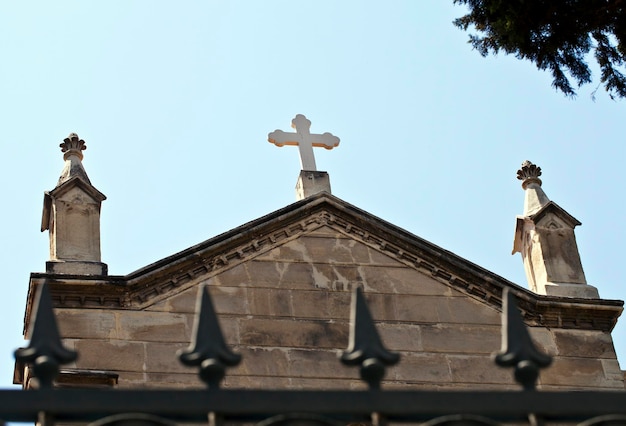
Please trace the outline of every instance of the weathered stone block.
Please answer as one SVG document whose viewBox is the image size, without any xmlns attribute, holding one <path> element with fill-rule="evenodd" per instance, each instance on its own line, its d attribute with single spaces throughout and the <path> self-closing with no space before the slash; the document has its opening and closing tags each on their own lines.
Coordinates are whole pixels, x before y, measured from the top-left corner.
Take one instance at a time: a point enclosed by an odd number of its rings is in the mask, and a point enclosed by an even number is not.
<svg viewBox="0 0 626 426">
<path fill-rule="evenodd" d="M 294 378 L 309 377 L 319 379 L 330 379 L 339 378 L 358 379 L 359 375 L 359 369 L 345 366 L 341 363 L 338 357 L 339 351 L 307 350 L 290 349 L 288 352 L 288 372 L 289 376 Z"/>
<path fill-rule="evenodd" d="M 137 388 L 143 388 L 147 387 L 145 382 L 146 378 L 146 374 L 143 372 L 131 372 L 125 371 L 119 373 L 118 382 L 116 388 L 122 389 Z"/>
<path fill-rule="evenodd" d="M 250 287 L 247 292 L 248 301 L 248 310 L 251 315 L 258 315 L 269 316 L 273 315 L 272 303 L 270 295 L 273 290 L 265 288 L 258 288 Z"/>
<path fill-rule="evenodd" d="M 199 286 L 194 286 L 174 295 L 149 307 L 145 310 L 152 311 L 162 311 L 176 313 L 195 313 L 197 301 L 199 293 Z"/>
<path fill-rule="evenodd" d="M 117 338 L 117 333 L 115 316 L 113 312 L 98 310 L 70 309 L 56 309 L 55 314 L 60 334 L 64 338 L 102 339 L 113 338 Z"/>
<path fill-rule="evenodd" d="M 311 318 L 324 319 L 328 319 L 332 318 L 329 307 L 329 296 L 335 296 L 344 293 L 335 293 L 329 294 L 329 292 L 320 290 L 314 290 L 312 291 L 291 291 L 291 298 L 293 311 L 297 317 Z"/>
<path fill-rule="evenodd" d="M 200 380 L 195 372 L 188 374 L 151 373 L 138 373 L 121 371 L 116 388 L 123 389 L 202 389 L 207 386 Z"/>
<path fill-rule="evenodd" d="M 607 385 L 604 374 L 604 369 L 600 360 L 585 358 L 564 358 L 558 357 L 553 360 L 552 366 L 542 371 L 540 381 L 542 385 L 568 385 L 592 388 L 602 387 Z"/>
<path fill-rule="evenodd" d="M 324 319 L 338 319 L 347 320 L 350 315 L 351 292 L 347 291 L 328 291 L 321 289 L 316 289 L 309 291 L 291 291 L 291 298 L 293 309 L 293 314 L 298 317 Z"/>
<path fill-rule="evenodd" d="M 285 290 L 271 290 L 270 293 L 271 310 L 274 315 L 281 316 L 293 316 L 293 312 L 291 296 L 291 291 Z"/>
<path fill-rule="evenodd" d="M 239 317 L 233 316 L 220 315 L 218 319 L 222 332 L 224 338 L 228 345 L 236 345 L 240 343 Z"/>
<path fill-rule="evenodd" d="M 404 266 L 401 262 L 399 262 L 397 258 L 390 254 L 384 252 L 376 248 L 370 247 L 369 253 L 370 255 L 370 262 L 372 265 L 401 267 Z"/>
<path fill-rule="evenodd" d="M 518 390 L 519 386 L 515 386 L 507 384 L 493 383 L 487 383 L 481 384 L 479 388 L 476 384 L 470 383 L 445 382 L 441 383 L 424 382 L 393 381 L 388 382 L 383 382 L 384 389 L 397 390 L 405 390 L 409 388 L 412 390 L 445 391 L 476 391 L 480 388 L 480 391 L 497 390 Z"/>
<path fill-rule="evenodd" d="M 301 170 L 295 187 L 296 197 L 297 200 L 302 200 L 322 192 L 331 193 L 330 180 L 328 173 L 323 171 L 311 170 L 306 170 L 308 169 L 315 168 L 314 165 L 308 165 L 303 163 L 302 168 L 305 170 Z"/>
<path fill-rule="evenodd" d="M 288 372 L 288 359 L 286 350 L 273 348 L 245 347 L 236 347 L 236 351 L 242 355 L 242 361 L 238 366 L 229 371 L 229 374 L 237 375 L 252 376 L 289 377 Z"/>
<path fill-rule="evenodd" d="M 456 384 L 464 383 L 478 385 L 482 388 L 487 384 L 504 384 L 509 385 L 514 384 L 513 371 L 510 369 L 505 369 L 497 366 L 489 356 L 453 355 L 446 355 L 449 364 L 452 377 L 452 381 Z"/>
<path fill-rule="evenodd" d="M 215 283 L 219 285 L 235 287 L 248 285 L 251 281 L 250 276 L 247 269 L 247 264 L 243 263 L 233 267 L 221 269 L 218 274 L 214 276 Z"/>
<path fill-rule="evenodd" d="M 537 349 L 543 353 L 552 356 L 556 356 L 558 353 L 558 351 L 553 334 L 549 329 L 538 327 L 528 327 L 529 332 L 532 340 Z"/>
<path fill-rule="evenodd" d="M 247 304 L 248 298 L 246 287 L 218 286 L 211 286 L 209 289 L 213 303 L 218 314 L 248 314 L 249 312 Z"/>
<path fill-rule="evenodd" d="M 291 317 L 293 313 L 291 295 L 292 292 L 286 289 L 274 289 L 249 287 L 247 290 L 247 302 L 250 315 L 273 316 L 280 316 Z"/>
<path fill-rule="evenodd" d="M 257 257 L 256 260 L 269 261 L 324 263 L 375 264 L 382 265 L 392 265 L 397 266 L 401 265 L 398 261 L 387 255 L 362 243 L 331 230 L 327 233 L 314 231 L 293 241 L 288 242 Z"/>
<path fill-rule="evenodd" d="M 397 312 L 396 302 L 398 298 L 394 295 L 365 293 L 366 301 L 372 317 L 376 321 L 386 321 L 388 320 L 393 321 L 398 320 L 399 316 Z"/>
<path fill-rule="evenodd" d="M 348 338 L 348 324 L 342 323 L 317 322 L 301 320 L 297 321 L 287 320 L 241 319 L 240 326 L 241 343 L 257 346 L 288 347 L 298 348 L 302 347 L 331 348 L 343 348 L 347 346 Z"/>
<path fill-rule="evenodd" d="M 289 384 L 289 389 L 317 390 L 332 389 L 347 389 L 364 390 L 368 387 L 365 383 L 358 380 L 340 379 L 325 379 L 303 378 L 291 378 Z"/>
<path fill-rule="evenodd" d="M 118 340 L 101 340 L 81 339 L 74 342 L 75 349 L 81 354 L 76 363 L 77 368 L 117 371 L 133 371 L 140 372 L 144 371 L 145 353 L 145 348 L 144 343 L 131 342 Z"/>
<path fill-rule="evenodd" d="M 376 326 L 382 341 L 387 348 L 394 351 L 407 351 L 420 352 L 423 350 L 421 340 L 421 329 L 418 325 L 391 323 L 377 323 Z M 400 363 L 404 363 L 404 359 L 401 359 Z"/>
<path fill-rule="evenodd" d="M 145 347 L 145 370 L 151 373 L 191 373 L 197 371 L 197 368 L 189 367 L 182 364 L 177 355 L 177 350 L 185 349 L 190 345 L 187 343 L 152 343 L 147 343 Z"/>
<path fill-rule="evenodd" d="M 601 361 L 605 376 L 606 379 L 611 382 L 616 382 L 615 384 L 618 386 L 624 386 L 624 376 L 626 372 L 621 369 L 617 359 L 602 359 Z"/>
<path fill-rule="evenodd" d="M 571 329 L 567 330 L 553 330 L 553 333 L 559 355 L 571 357 L 609 358 L 615 358 L 616 356 L 611 335 L 607 333 L 599 331 L 576 330 Z"/>
<path fill-rule="evenodd" d="M 392 378 L 395 380 L 413 382 L 411 383 L 419 382 L 442 383 L 451 381 L 451 372 L 446 358 L 443 354 L 402 352 L 400 363 L 390 369 L 386 378 Z"/>
<path fill-rule="evenodd" d="M 294 241 L 290 241 L 263 254 L 256 257 L 255 260 L 272 261 L 277 261 L 298 262 L 307 261 L 303 246 L 296 240 Z"/>
<path fill-rule="evenodd" d="M 289 389 L 291 379 L 284 377 L 258 376 L 230 375 L 227 375 L 221 385 L 222 388 L 233 389 Z"/>
<path fill-rule="evenodd" d="M 249 280 L 246 284 L 255 287 L 301 289 L 309 289 L 314 288 L 315 284 L 313 277 L 313 265 L 307 263 L 273 262 L 265 262 L 254 260 L 248 266 L 250 274 L 254 278 Z M 223 282 L 221 276 L 219 281 Z"/>
<path fill-rule="evenodd" d="M 73 260 L 52 260 L 46 262 L 46 272 L 50 274 L 90 275 L 103 276 L 108 274 L 108 265 L 102 262 Z"/>
<path fill-rule="evenodd" d="M 418 271 L 402 265 L 401 267 L 364 266 L 359 268 L 366 289 L 378 293 L 391 293 L 420 295 L 447 296 L 451 294 L 451 288 Z"/>
<path fill-rule="evenodd" d="M 338 231 L 327 225 L 323 225 L 307 233 L 308 236 L 313 237 L 341 238 L 348 239 L 346 235 Z"/>
<path fill-rule="evenodd" d="M 338 246 L 343 247 L 350 251 L 350 255 L 353 259 L 355 264 L 371 264 L 372 262 L 370 252 L 371 254 L 371 248 L 364 244 L 351 239 L 338 239 Z"/>
<path fill-rule="evenodd" d="M 439 319 L 439 312 L 441 309 L 440 305 L 447 302 L 443 299 L 438 297 L 407 295 L 395 296 L 395 302 L 397 305 L 397 315 L 394 319 L 407 322 L 430 323 L 436 323 Z"/>
<path fill-rule="evenodd" d="M 189 342 L 191 335 L 190 322 L 190 314 L 179 314 L 163 312 L 135 311 L 121 311 L 117 314 L 119 323 L 118 330 L 118 335 L 120 339 L 132 341 Z"/>
<path fill-rule="evenodd" d="M 312 265 L 313 279 L 313 287 L 332 291 L 350 291 L 363 282 L 363 279 L 360 273 L 360 268 L 356 268 L 352 266 L 338 265 L 334 265 L 323 263 L 317 263 Z"/>
<path fill-rule="evenodd" d="M 489 354 L 500 349 L 501 344 L 500 327 L 464 325 L 438 325 L 428 326 L 421 326 L 422 345 L 425 351 L 432 352 L 436 352 L 474 354 Z"/>
<path fill-rule="evenodd" d="M 345 292 L 336 292 L 328 293 L 328 318 L 334 319 L 347 320 L 350 318 L 352 291 Z"/>
<path fill-rule="evenodd" d="M 72 351 L 76 351 L 76 342 L 81 340 L 79 339 L 62 339 L 62 343 L 65 348 Z M 72 369 L 76 368 L 76 361 L 72 361 L 72 362 L 63 365 L 62 368 Z M 26 366 L 26 370 L 30 367 Z"/>
<path fill-rule="evenodd" d="M 439 318 L 441 322 L 464 324 L 478 324 L 501 325 L 501 313 L 492 307 L 487 306 L 483 303 L 470 298 L 462 294 L 460 297 L 451 297 L 445 298 L 443 302 L 438 304 L 439 310 Z"/>
<path fill-rule="evenodd" d="M 370 258 L 367 246 L 355 240 L 347 240 L 343 238 L 324 238 L 304 236 L 300 238 L 298 242 L 300 243 L 307 260 L 314 262 L 334 263 L 345 264 L 361 264 L 370 262 Z"/>
</svg>

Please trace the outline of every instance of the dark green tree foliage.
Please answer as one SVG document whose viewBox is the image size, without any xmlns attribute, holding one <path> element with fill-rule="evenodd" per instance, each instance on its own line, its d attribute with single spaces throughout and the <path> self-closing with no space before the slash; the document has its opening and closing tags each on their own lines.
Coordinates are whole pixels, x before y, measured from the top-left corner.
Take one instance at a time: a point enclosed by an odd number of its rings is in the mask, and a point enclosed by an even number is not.
<svg viewBox="0 0 626 426">
<path fill-rule="evenodd" d="M 539 69 L 552 71 L 553 87 L 569 96 L 576 96 L 570 77 L 578 87 L 593 80 L 585 58 L 591 51 L 601 69 L 600 81 L 612 98 L 626 98 L 626 76 L 619 70 L 626 64 L 626 0 L 454 0 L 454 4 L 464 4 L 470 9 L 468 14 L 454 21 L 455 25 L 464 30 L 473 27 L 480 35 L 471 34 L 469 42 L 484 56 L 501 51 L 534 62 Z"/>
</svg>

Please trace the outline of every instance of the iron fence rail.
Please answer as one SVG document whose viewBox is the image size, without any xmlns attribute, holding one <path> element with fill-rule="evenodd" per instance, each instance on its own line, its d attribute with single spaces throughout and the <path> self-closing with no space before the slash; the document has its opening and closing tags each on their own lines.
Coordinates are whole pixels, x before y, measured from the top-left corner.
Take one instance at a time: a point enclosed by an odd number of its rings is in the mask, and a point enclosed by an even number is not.
<svg viewBox="0 0 626 426">
<path fill-rule="evenodd" d="M 207 413 L 216 413 L 226 421 L 239 422 L 257 421 L 288 412 L 316 414 L 348 422 L 361 421 L 369 418 L 374 411 L 392 422 L 423 422 L 440 416 L 459 413 L 484 416 L 502 422 L 525 421 L 530 413 L 539 414 L 547 420 L 559 422 L 579 422 L 609 413 L 623 416 L 626 425 L 626 392 L 543 392 L 509 391 L 320 391 L 291 390 L 287 391 L 255 390 L 149 390 L 45 389 L 25 391 L 10 390 L 0 391 L 0 418 L 12 422 L 36 422 L 41 411 L 53 416 L 56 421 L 94 421 L 111 415 L 125 413 L 150 413 L 173 421 L 190 422 L 207 422 Z"/>
</svg>

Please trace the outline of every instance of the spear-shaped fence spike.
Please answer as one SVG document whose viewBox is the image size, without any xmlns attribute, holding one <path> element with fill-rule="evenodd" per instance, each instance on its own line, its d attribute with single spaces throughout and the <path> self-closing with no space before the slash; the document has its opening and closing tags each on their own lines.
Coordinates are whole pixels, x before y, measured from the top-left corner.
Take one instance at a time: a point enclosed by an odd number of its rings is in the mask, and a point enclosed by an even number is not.
<svg viewBox="0 0 626 426">
<path fill-rule="evenodd" d="M 178 355 L 181 362 L 188 366 L 200 366 L 199 377 L 211 388 L 218 388 L 221 381 L 225 375 L 225 368 L 235 366 L 241 361 L 241 356 L 231 351 L 225 342 L 207 286 L 200 289 L 201 295 L 198 299 L 196 311 L 196 319 L 194 329 L 194 338 L 189 348 L 179 351 Z"/>
<path fill-rule="evenodd" d="M 69 363 L 77 359 L 77 352 L 66 349 L 62 344 L 53 310 L 48 284 L 44 283 L 39 288 L 38 296 L 34 304 L 34 311 L 35 319 L 31 326 L 30 333 L 31 339 L 27 348 L 16 349 L 15 354 L 15 359 L 32 365 L 33 376 L 37 378 L 41 388 L 51 388 L 58 374 L 60 365 Z"/>
<path fill-rule="evenodd" d="M 515 380 L 522 385 L 525 390 L 534 390 L 539 374 L 539 370 L 550 365 L 552 360 L 550 356 L 542 353 L 534 346 L 517 305 L 515 296 L 508 289 L 504 289 L 503 294 L 502 329 L 502 348 L 500 352 L 494 354 L 494 361 L 501 367 L 515 367 Z"/>
<path fill-rule="evenodd" d="M 361 365 L 360 372 L 362 380 L 368 383 L 370 389 L 379 389 L 381 381 L 385 373 L 385 366 L 390 366 L 396 364 L 400 357 L 398 353 L 388 351 L 383 345 L 376 329 L 361 289 L 356 287 L 353 295 L 351 307 L 351 318 L 350 339 L 348 349 L 341 354 L 340 358 L 343 363 L 347 365 Z"/>
</svg>

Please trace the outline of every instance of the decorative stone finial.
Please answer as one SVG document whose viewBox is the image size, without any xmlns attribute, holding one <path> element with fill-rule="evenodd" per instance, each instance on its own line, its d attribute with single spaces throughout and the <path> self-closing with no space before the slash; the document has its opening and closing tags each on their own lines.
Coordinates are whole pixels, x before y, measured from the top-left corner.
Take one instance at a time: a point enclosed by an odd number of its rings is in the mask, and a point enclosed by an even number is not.
<svg viewBox="0 0 626 426">
<path fill-rule="evenodd" d="M 517 170 L 517 179 L 522 180 L 522 188 L 525 189 L 530 183 L 535 183 L 541 186 L 542 182 L 538 177 L 542 175 L 541 168 L 527 160 L 522 163 L 521 169 Z"/>
<path fill-rule="evenodd" d="M 64 139 L 64 142 L 60 144 L 61 150 L 64 154 L 64 160 L 67 160 L 70 155 L 76 155 L 82 162 L 83 156 L 81 151 L 86 149 L 87 147 L 85 144 L 84 140 L 80 139 L 76 133 L 70 133 L 68 137 Z"/>
</svg>

